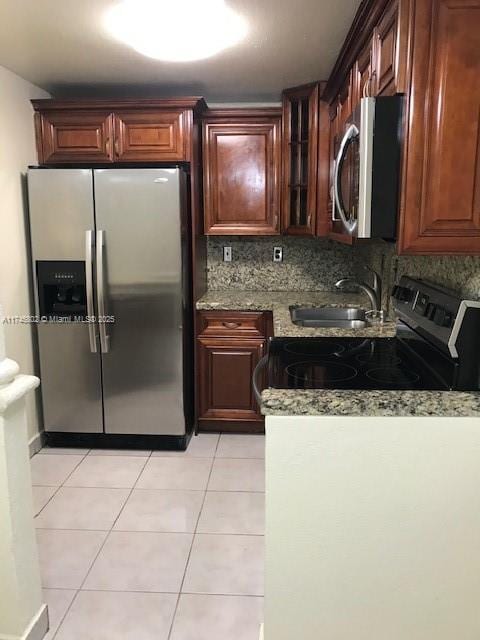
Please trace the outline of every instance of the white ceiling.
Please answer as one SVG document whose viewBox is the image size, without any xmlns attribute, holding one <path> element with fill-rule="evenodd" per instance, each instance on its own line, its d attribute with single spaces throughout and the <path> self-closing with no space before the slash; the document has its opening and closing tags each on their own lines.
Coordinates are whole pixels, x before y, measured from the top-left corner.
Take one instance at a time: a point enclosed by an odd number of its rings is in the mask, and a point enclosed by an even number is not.
<svg viewBox="0 0 480 640">
<path fill-rule="evenodd" d="M 119 95 L 203 95 L 211 102 L 277 101 L 282 88 L 327 78 L 361 0 L 228 0 L 229 5 L 247 18 L 250 26 L 249 35 L 244 42 L 209 59 L 185 63 L 164 63 L 145 57 L 111 38 L 102 27 L 102 14 L 117 0 L 0 0 L 0 64 L 55 95 L 71 96 L 86 95 L 112 96 Z M 159 25 L 159 38 L 162 31 L 168 25 Z M 181 23 L 178 27 L 178 37 L 182 38 Z"/>
</svg>

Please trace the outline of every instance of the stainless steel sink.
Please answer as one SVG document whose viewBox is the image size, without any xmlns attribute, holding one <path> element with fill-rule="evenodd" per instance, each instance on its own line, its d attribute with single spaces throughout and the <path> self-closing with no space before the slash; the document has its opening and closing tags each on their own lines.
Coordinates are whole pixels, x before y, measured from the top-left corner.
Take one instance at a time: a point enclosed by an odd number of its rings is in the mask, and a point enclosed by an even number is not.
<svg viewBox="0 0 480 640">
<path fill-rule="evenodd" d="M 350 329 L 360 329 L 365 328 L 368 324 L 365 310 L 356 308 L 322 308 L 290 307 L 291 318 L 293 323 L 300 326 L 313 328 L 332 327 Z"/>
</svg>

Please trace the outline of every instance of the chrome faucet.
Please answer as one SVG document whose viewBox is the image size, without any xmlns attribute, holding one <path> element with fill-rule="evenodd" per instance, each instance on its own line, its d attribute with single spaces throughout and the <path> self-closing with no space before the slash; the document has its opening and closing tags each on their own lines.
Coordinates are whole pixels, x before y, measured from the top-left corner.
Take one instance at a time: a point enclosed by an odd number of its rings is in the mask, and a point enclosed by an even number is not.
<svg viewBox="0 0 480 640">
<path fill-rule="evenodd" d="M 343 278 L 335 283 L 335 287 L 339 289 L 346 285 L 349 285 L 360 289 L 367 295 L 369 299 L 371 304 L 372 310 L 376 311 L 380 309 L 381 302 L 379 298 L 376 290 L 365 283 L 358 282 L 352 278 Z"/>
<path fill-rule="evenodd" d="M 382 299 L 382 280 L 379 274 L 373 269 L 367 265 L 364 265 L 365 270 L 371 273 L 373 277 L 373 283 L 372 287 L 376 294 L 379 307 L 381 307 Z"/>
</svg>

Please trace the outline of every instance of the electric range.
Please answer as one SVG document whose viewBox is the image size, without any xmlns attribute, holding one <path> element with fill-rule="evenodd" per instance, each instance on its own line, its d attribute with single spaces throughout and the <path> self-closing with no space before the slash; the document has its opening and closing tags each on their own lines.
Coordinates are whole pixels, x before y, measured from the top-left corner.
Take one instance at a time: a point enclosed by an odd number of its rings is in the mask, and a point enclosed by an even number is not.
<svg viewBox="0 0 480 640">
<path fill-rule="evenodd" d="M 392 292 L 397 322 L 397 335 L 393 338 L 320 337 L 316 338 L 274 338 L 270 341 L 266 366 L 266 385 L 275 388 L 301 389 L 432 390 L 480 390 L 480 302 L 464 300 L 453 291 L 428 282 L 404 276 Z"/>
</svg>

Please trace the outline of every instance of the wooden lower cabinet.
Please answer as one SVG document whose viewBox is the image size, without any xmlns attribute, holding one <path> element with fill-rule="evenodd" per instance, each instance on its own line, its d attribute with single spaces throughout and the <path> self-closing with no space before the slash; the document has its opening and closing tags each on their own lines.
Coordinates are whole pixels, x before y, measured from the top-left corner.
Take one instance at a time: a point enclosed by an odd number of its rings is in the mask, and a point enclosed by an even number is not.
<svg viewBox="0 0 480 640">
<path fill-rule="evenodd" d="M 204 331 L 209 334 L 199 336 L 197 340 L 197 372 L 198 424 L 199 431 L 264 432 L 264 420 L 253 393 L 252 380 L 254 370 L 257 364 L 266 352 L 267 346 L 267 336 L 253 338 L 238 336 L 238 329 L 232 328 L 232 336 L 225 336 L 225 329 L 221 320 L 223 312 L 218 312 L 221 337 L 212 336 L 213 327 L 212 316 L 216 312 L 206 312 L 208 323 L 201 319 L 199 327 L 207 325 Z M 233 325 L 232 312 L 228 312 L 228 324 Z M 244 324 L 248 313 L 240 313 L 241 320 Z M 252 319 L 255 320 L 263 314 L 252 313 Z"/>
</svg>

